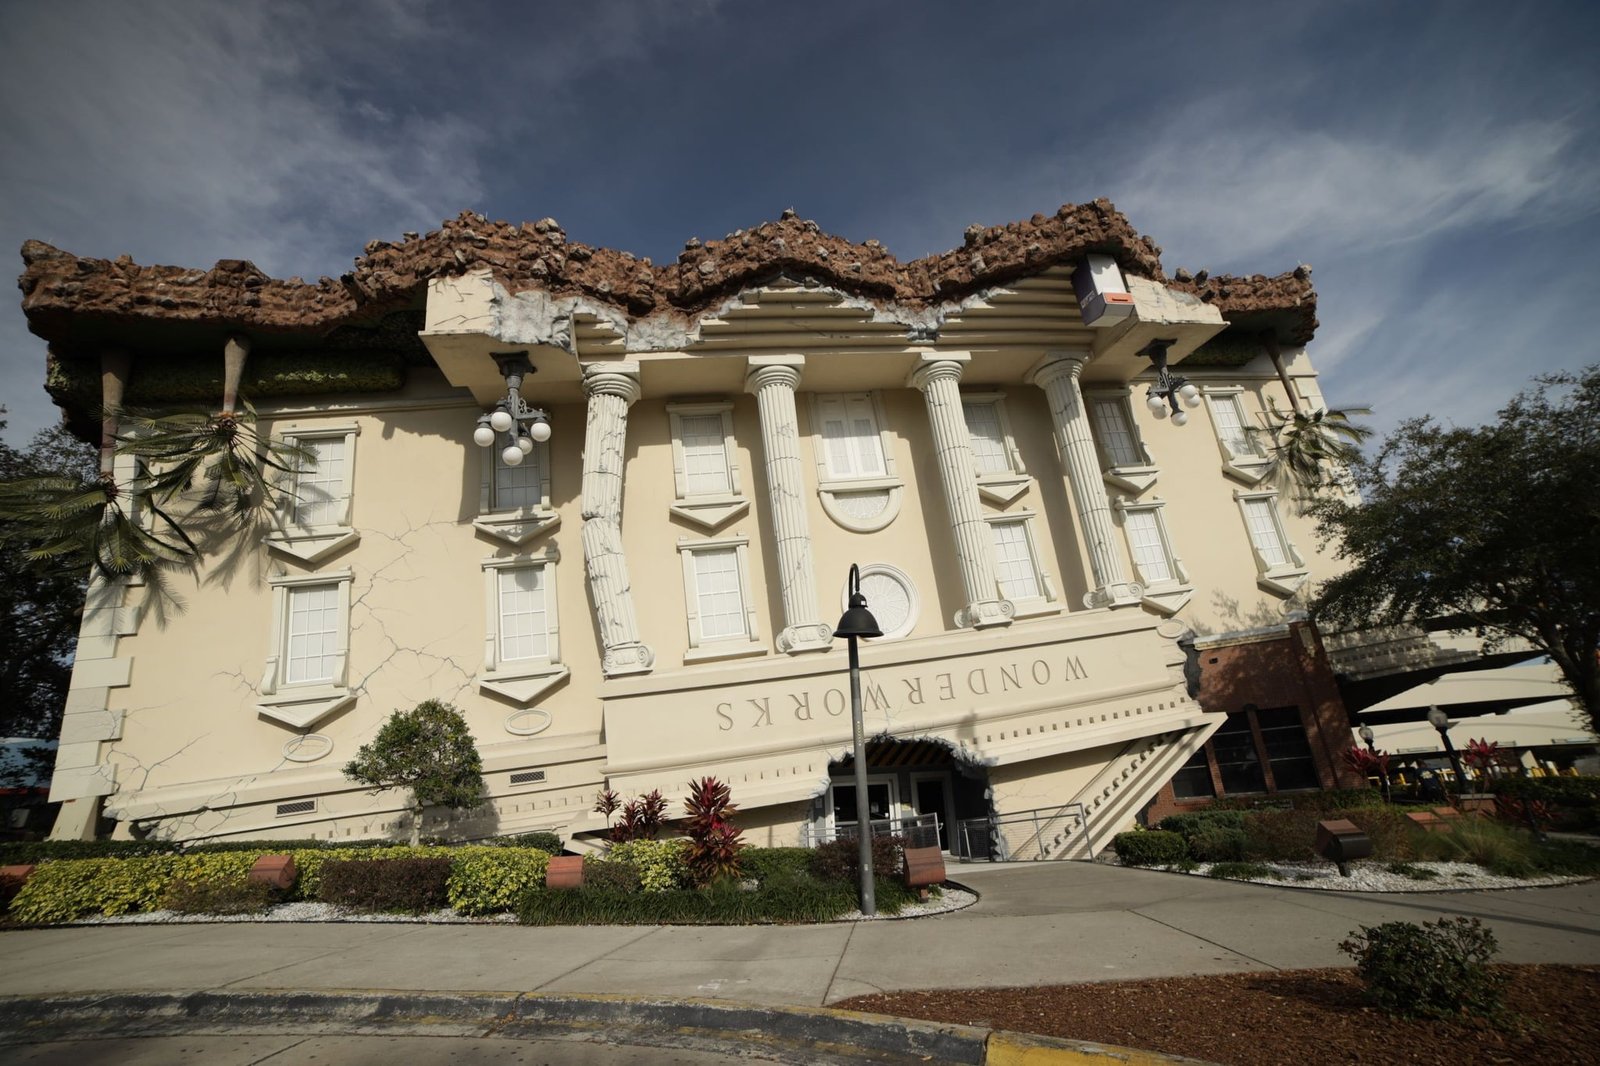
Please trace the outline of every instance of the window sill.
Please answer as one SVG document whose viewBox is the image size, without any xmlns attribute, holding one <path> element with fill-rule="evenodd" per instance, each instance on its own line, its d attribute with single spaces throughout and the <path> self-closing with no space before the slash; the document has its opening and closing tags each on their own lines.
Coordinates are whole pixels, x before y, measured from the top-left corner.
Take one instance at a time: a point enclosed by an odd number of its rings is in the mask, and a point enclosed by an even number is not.
<svg viewBox="0 0 1600 1066">
<path fill-rule="evenodd" d="M 1027 492 L 1032 485 L 1032 478 L 1024 473 L 1011 472 L 980 474 L 977 479 L 979 492 L 982 497 L 996 504 L 1003 505 L 1009 504 Z"/>
<path fill-rule="evenodd" d="M 1272 465 L 1272 460 L 1264 456 L 1233 456 L 1224 460 L 1223 467 L 1224 473 L 1248 485 L 1259 484 Z"/>
<path fill-rule="evenodd" d="M 714 530 L 733 518 L 745 513 L 749 507 L 749 500 L 741 496 L 707 496 L 699 497 L 678 498 L 668 507 L 671 513 L 709 530 Z"/>
<path fill-rule="evenodd" d="M 1181 610 L 1192 598 L 1194 590 L 1192 585 L 1165 582 L 1154 586 L 1145 585 L 1141 602 L 1161 614 L 1171 616 Z"/>
<path fill-rule="evenodd" d="M 1136 496 L 1140 495 L 1156 481 L 1159 472 L 1157 466 L 1115 466 L 1103 472 L 1103 479 L 1107 484 Z"/>
<path fill-rule="evenodd" d="M 1305 584 L 1309 575 L 1309 569 L 1302 567 L 1295 568 L 1285 567 L 1268 570 L 1258 575 L 1257 585 L 1267 591 L 1286 597 L 1294 596 Z"/>
<path fill-rule="evenodd" d="M 729 642 L 727 643 L 715 643 L 689 649 L 684 655 L 683 660 L 685 664 L 741 658 L 767 654 L 767 647 L 759 642 L 741 643 Z"/>
<path fill-rule="evenodd" d="M 278 529 L 267 534 L 266 541 L 269 548 L 308 563 L 315 563 L 359 540 L 360 534 L 351 527 L 343 526 Z"/>
<path fill-rule="evenodd" d="M 1010 600 L 1014 607 L 1013 619 L 1021 619 L 1059 615 L 1063 609 L 1061 603 L 1042 598 L 1015 599 Z"/>
<path fill-rule="evenodd" d="M 284 688 L 271 695 L 258 698 L 256 705 L 258 712 L 265 717 L 296 729 L 307 729 L 353 702 L 355 695 L 343 686 L 321 685 L 308 685 L 300 688 Z"/>
<path fill-rule="evenodd" d="M 538 661 L 517 665 L 509 665 L 481 674 L 477 680 L 480 688 L 510 700 L 520 706 L 527 706 L 568 677 L 571 671 L 563 664 Z"/>
<path fill-rule="evenodd" d="M 560 517 L 556 512 L 535 508 L 525 508 L 513 511 L 493 512 L 479 515 L 473 522 L 475 528 L 490 537 L 512 546 L 520 545 L 558 527 L 560 523 Z"/>
</svg>

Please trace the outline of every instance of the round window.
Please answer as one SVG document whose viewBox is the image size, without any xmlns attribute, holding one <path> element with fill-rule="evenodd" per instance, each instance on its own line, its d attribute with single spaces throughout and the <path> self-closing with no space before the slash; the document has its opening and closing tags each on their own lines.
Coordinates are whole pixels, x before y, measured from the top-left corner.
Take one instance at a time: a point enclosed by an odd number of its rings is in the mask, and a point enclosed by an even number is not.
<svg viewBox="0 0 1600 1066">
<path fill-rule="evenodd" d="M 876 620 L 886 640 L 904 637 L 915 627 L 919 611 L 919 602 L 915 588 L 911 581 L 902 571 L 888 564 L 874 563 L 860 566 L 860 588 L 867 601 L 868 609 Z M 841 593 L 841 607 L 848 608 L 848 582 Z"/>
</svg>

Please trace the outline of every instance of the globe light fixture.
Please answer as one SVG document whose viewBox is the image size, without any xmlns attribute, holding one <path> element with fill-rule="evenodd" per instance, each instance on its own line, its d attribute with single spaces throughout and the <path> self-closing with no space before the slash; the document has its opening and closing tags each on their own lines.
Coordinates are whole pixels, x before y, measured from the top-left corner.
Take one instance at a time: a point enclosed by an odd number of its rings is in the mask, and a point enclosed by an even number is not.
<svg viewBox="0 0 1600 1066">
<path fill-rule="evenodd" d="M 543 409 L 532 407 L 523 399 L 520 390 L 525 379 L 536 372 L 525 351 L 495 354 L 493 357 L 506 383 L 507 396 L 497 404 L 493 412 L 480 415 L 473 433 L 474 444 L 486 448 L 493 446 L 501 434 L 506 443 L 500 457 L 506 466 L 518 466 L 533 449 L 534 444 L 549 441 L 552 432 L 548 415 Z"/>
<path fill-rule="evenodd" d="M 1176 343 L 1176 339 L 1156 339 L 1148 343 L 1138 354 L 1150 358 L 1157 373 L 1157 380 L 1147 391 L 1146 404 L 1154 418 L 1164 420 L 1170 414 L 1175 425 L 1182 426 L 1188 423 L 1188 416 L 1183 407 L 1194 408 L 1200 405 L 1199 389 L 1182 376 L 1170 373 L 1167 363 L 1167 350 Z"/>
</svg>

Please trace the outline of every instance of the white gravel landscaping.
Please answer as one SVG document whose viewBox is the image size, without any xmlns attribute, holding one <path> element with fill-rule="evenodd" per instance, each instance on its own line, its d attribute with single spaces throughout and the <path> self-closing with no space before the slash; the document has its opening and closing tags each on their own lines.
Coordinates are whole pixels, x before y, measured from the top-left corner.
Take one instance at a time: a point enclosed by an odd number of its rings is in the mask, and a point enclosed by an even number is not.
<svg viewBox="0 0 1600 1066">
<path fill-rule="evenodd" d="M 1589 877 L 1552 875 L 1528 878 L 1515 878 L 1495 875 L 1472 863 L 1412 861 L 1405 866 L 1416 873 L 1391 872 L 1388 863 L 1359 861 L 1349 864 L 1350 877 L 1341 876 L 1337 868 L 1329 863 L 1264 862 L 1257 864 L 1272 870 L 1273 877 L 1232 879 L 1290 888 L 1346 892 L 1408 893 L 1539 887 L 1587 881 Z M 1214 863 L 1199 863 L 1190 870 L 1168 865 L 1150 868 L 1195 876 L 1208 876 Z"/>
</svg>

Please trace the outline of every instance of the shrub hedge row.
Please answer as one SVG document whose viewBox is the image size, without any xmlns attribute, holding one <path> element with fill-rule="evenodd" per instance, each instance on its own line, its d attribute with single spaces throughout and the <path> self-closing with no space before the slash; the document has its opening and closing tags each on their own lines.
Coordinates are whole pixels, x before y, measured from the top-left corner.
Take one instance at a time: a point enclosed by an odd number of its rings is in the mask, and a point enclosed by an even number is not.
<svg viewBox="0 0 1600 1066">
<path fill-rule="evenodd" d="M 184 844 L 160 841 L 107 840 L 19 841 L 0 842 L 0 865 L 36 864 L 44 861 L 101 858 L 127 858 L 182 854 L 200 854 L 220 852 L 254 852 L 258 854 L 313 851 L 346 851 L 394 848 L 393 842 L 378 840 L 334 841 L 307 838 L 272 840 L 231 840 Z M 563 844 L 556 833 L 536 832 L 475 842 L 472 846 L 491 846 L 515 848 L 535 848 L 550 854 L 560 854 Z"/>
<path fill-rule="evenodd" d="M 323 866 L 319 896 L 322 901 L 359 910 L 419 914 L 440 909 L 446 905 L 452 864 L 450 858 L 399 858 L 376 861 L 347 860 L 326 862 Z"/>
<path fill-rule="evenodd" d="M 10 916 L 20 921 L 34 923 L 65 922 L 96 915 L 114 915 L 158 909 L 174 884 L 242 884 L 259 854 L 283 854 L 278 850 L 250 852 L 219 851 L 195 854 L 49 861 L 40 865 L 12 902 Z M 543 851 L 490 846 L 430 847 L 386 847 L 292 850 L 299 878 L 286 899 L 321 899 L 321 875 L 328 862 L 430 858 L 450 861 L 449 903 L 462 914 L 481 914 L 512 909 L 521 891 L 542 884 L 548 857 Z"/>
<path fill-rule="evenodd" d="M 588 886 L 577 890 L 526 894 L 518 911 L 519 921 L 531 925 L 649 924 L 734 924 L 819 922 L 837 918 L 856 909 L 859 903 L 853 886 L 837 881 L 821 881 L 809 875 L 778 875 L 752 890 L 731 879 L 703 889 L 677 889 L 661 892 L 627 892 Z M 875 898 L 879 913 L 894 914 L 915 898 L 899 880 L 884 878 L 875 881 Z"/>
</svg>

